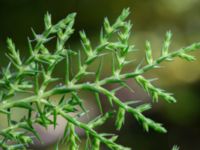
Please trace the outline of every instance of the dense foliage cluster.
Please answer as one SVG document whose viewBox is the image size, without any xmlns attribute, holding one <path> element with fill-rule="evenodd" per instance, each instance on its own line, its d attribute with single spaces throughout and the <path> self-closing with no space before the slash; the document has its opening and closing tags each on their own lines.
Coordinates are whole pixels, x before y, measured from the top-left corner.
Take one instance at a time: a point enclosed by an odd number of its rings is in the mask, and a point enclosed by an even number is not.
<svg viewBox="0 0 200 150">
<path fill-rule="evenodd" d="M 124 123 L 126 113 L 130 113 L 143 127 L 147 132 L 150 128 L 156 131 L 164 133 L 168 131 L 162 125 L 143 115 L 143 113 L 151 108 L 151 102 L 141 103 L 135 104 L 135 100 L 123 102 L 116 96 L 116 92 L 122 88 L 127 88 L 131 91 L 132 89 L 126 84 L 127 79 L 134 79 L 152 98 L 154 103 L 161 99 L 171 103 L 177 102 L 172 94 L 154 86 L 151 79 L 146 79 L 143 75 L 148 71 L 160 67 L 160 63 L 167 61 L 172 61 L 176 56 L 192 62 L 195 58 L 187 53 L 195 50 L 200 49 L 200 43 L 195 43 L 187 47 L 182 48 L 176 51 L 170 52 L 169 48 L 172 36 L 171 32 L 167 32 L 159 58 L 153 58 L 150 42 L 146 41 L 146 61 L 140 64 L 130 72 L 123 72 L 124 67 L 132 62 L 132 60 L 128 60 L 127 56 L 136 51 L 135 46 L 129 43 L 129 39 L 131 32 L 132 24 L 127 18 L 129 14 L 129 9 L 124 9 L 120 15 L 112 25 L 106 17 L 100 34 L 99 44 L 94 47 L 91 43 L 85 32 L 81 30 L 80 35 L 83 51 L 77 51 L 66 48 L 66 44 L 74 31 L 73 27 L 76 14 L 74 13 L 70 14 L 64 19 L 53 25 L 51 19 L 51 15 L 47 13 L 44 18 L 45 26 L 45 31 L 41 34 L 36 34 L 33 29 L 34 40 L 28 39 L 29 50 L 30 54 L 26 59 L 22 59 L 20 52 L 16 49 L 15 45 L 11 39 L 7 40 L 9 52 L 6 55 L 10 62 L 7 67 L 2 69 L 0 81 L 0 113 L 7 116 L 7 127 L 0 131 L 0 147 L 5 150 L 26 149 L 30 144 L 34 143 L 34 136 L 40 140 L 40 136 L 33 125 L 38 124 L 47 128 L 52 124 L 56 129 L 58 116 L 62 117 L 67 121 L 65 131 L 62 140 L 67 143 L 68 150 L 78 150 L 80 141 L 79 136 L 75 129 L 80 128 L 84 130 L 87 139 L 85 149 L 99 150 L 102 143 L 112 150 L 129 150 L 130 148 L 125 147 L 116 143 L 117 136 L 109 133 L 98 133 L 95 128 L 102 125 L 111 117 L 116 117 L 115 125 L 117 130 L 120 130 Z M 84 105 L 84 99 L 80 96 L 80 91 L 88 91 L 93 93 L 101 114 L 100 116 L 86 123 L 80 121 L 79 117 L 89 112 Z M 112 75 L 102 78 L 101 74 L 103 66 L 102 55 L 112 55 Z M 17 107 L 28 111 L 26 115 L 22 116 L 20 120 L 15 120 L 12 116 L 11 110 Z M 65 62 L 65 75 L 62 79 L 55 76 L 55 69 L 59 66 L 61 62 Z M 105 112 L 101 103 L 100 94 L 104 95 L 110 103 L 110 108 L 111 112 Z M 78 71 L 72 75 L 71 60 L 72 57 L 77 57 L 78 65 Z M 95 61 L 99 61 L 99 66 L 92 72 L 88 72 L 88 67 Z M 50 50 L 47 45 L 51 40 L 56 40 L 56 45 L 54 50 Z M 110 91 L 105 88 L 106 84 L 118 84 L 117 88 Z M 95 79 L 87 82 L 80 80 L 89 75 L 93 75 Z M 27 97 L 16 99 L 15 95 L 28 92 Z M 54 95 L 60 95 L 60 100 L 56 103 L 54 99 Z M 71 116 L 72 112 L 77 116 Z M 179 149 L 175 147 L 172 149 Z"/>
</svg>

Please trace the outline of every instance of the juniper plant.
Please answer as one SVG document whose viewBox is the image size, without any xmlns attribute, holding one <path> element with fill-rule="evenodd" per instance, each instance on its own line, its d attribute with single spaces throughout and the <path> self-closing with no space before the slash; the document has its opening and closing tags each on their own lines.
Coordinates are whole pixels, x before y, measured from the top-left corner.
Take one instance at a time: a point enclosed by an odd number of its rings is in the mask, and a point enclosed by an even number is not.
<svg viewBox="0 0 200 150">
<path fill-rule="evenodd" d="M 157 102 L 161 99 L 169 103 L 175 103 L 176 101 L 172 94 L 154 86 L 151 79 L 146 79 L 143 75 L 150 70 L 160 67 L 160 64 L 165 61 L 172 61 L 176 56 L 189 61 L 195 60 L 194 56 L 187 54 L 200 48 L 200 43 L 196 43 L 172 52 L 168 51 L 171 41 L 172 33 L 168 31 L 164 40 L 163 46 L 160 57 L 154 59 L 152 53 L 150 42 L 146 42 L 146 62 L 141 64 L 130 72 L 124 72 L 123 69 L 133 61 L 126 57 L 131 53 L 136 51 L 134 45 L 130 44 L 129 39 L 131 32 L 132 24 L 127 18 L 129 14 L 129 9 L 125 9 L 112 25 L 107 18 L 105 18 L 101 32 L 98 46 L 92 46 L 90 41 L 85 32 L 81 30 L 80 35 L 83 51 L 77 51 L 66 48 L 66 44 L 71 35 L 74 33 L 74 24 L 76 13 L 72 13 L 62 20 L 52 25 L 51 16 L 48 12 L 44 18 L 45 28 L 43 33 L 37 35 L 33 29 L 34 40 L 28 39 L 28 49 L 30 54 L 27 58 L 22 60 L 21 54 L 9 37 L 7 41 L 9 51 L 6 54 L 10 62 L 1 72 L 0 85 L 0 113 L 7 116 L 8 126 L 0 131 L 0 147 L 5 150 L 26 149 L 35 142 L 33 136 L 40 140 L 40 136 L 33 126 L 37 124 L 46 128 L 53 124 L 55 129 L 58 124 L 57 119 L 59 115 L 67 121 L 66 126 L 62 141 L 67 142 L 67 147 L 71 150 L 75 150 L 79 149 L 80 140 L 75 128 L 81 128 L 85 133 L 87 140 L 85 149 L 99 150 L 102 144 L 113 150 L 128 150 L 131 149 L 116 143 L 117 136 L 109 133 L 98 133 L 95 128 L 102 125 L 111 117 L 116 117 L 115 125 L 117 130 L 121 129 L 125 121 L 125 117 L 126 113 L 130 113 L 143 127 L 147 132 L 150 129 L 163 133 L 168 132 L 162 125 L 143 115 L 142 113 L 151 109 L 151 102 L 142 103 L 134 106 L 135 100 L 123 102 L 116 96 L 116 92 L 122 88 L 126 88 L 131 89 L 126 82 L 129 79 L 134 79 L 140 85 L 142 89 L 152 97 L 153 102 Z M 84 100 L 79 91 L 88 91 L 94 94 L 98 106 L 101 113 L 98 117 L 86 123 L 79 121 L 80 114 L 85 114 L 89 112 L 84 105 Z M 101 73 L 103 68 L 101 58 L 105 53 L 113 56 L 112 73 L 106 77 L 102 77 Z M 93 73 L 95 79 L 87 82 L 81 79 L 91 74 L 88 70 L 88 66 L 98 60 L 100 64 Z M 15 120 L 12 116 L 11 110 L 17 107 L 27 110 L 27 114 L 22 116 L 20 120 Z M 59 66 L 61 62 L 65 62 L 65 75 L 62 79 L 55 76 L 55 69 Z M 110 103 L 110 108 L 111 112 L 106 112 L 103 110 L 100 98 L 100 94 L 104 95 Z M 77 57 L 78 65 L 78 71 L 71 77 L 71 66 L 73 62 L 69 61 L 73 57 Z M 119 86 L 111 91 L 105 88 L 106 84 L 118 83 Z M 50 50 L 47 45 L 50 41 L 56 39 L 56 44 L 54 50 Z M 28 93 L 28 96 L 19 99 L 14 96 L 21 93 Z M 55 95 L 59 95 L 60 99 L 57 103 L 53 100 Z M 77 116 L 71 116 L 71 111 Z M 84 52 L 84 59 L 82 56 Z"/>
</svg>

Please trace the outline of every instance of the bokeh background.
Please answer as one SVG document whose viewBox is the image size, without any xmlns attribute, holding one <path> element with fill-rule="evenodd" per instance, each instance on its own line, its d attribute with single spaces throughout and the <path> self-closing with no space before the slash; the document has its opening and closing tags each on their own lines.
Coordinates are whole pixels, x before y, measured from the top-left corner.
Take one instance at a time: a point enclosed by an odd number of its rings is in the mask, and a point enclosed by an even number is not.
<svg viewBox="0 0 200 150">
<path fill-rule="evenodd" d="M 174 50 L 192 43 L 200 41 L 200 0 L 108 0 L 35 0 L 0 0 L 0 63 L 1 68 L 6 64 L 4 53 L 6 50 L 6 39 L 8 36 L 13 38 L 17 46 L 24 55 L 27 53 L 27 36 L 31 36 L 31 27 L 35 29 L 38 34 L 43 30 L 43 16 L 47 11 L 51 13 L 54 21 L 55 22 L 64 17 L 71 12 L 78 12 L 75 27 L 76 31 L 85 29 L 91 39 L 97 40 L 104 16 L 108 16 L 111 21 L 115 19 L 120 13 L 123 8 L 130 7 L 131 13 L 130 18 L 133 23 L 133 30 L 131 40 L 136 46 L 140 50 L 137 55 L 139 60 L 144 54 L 144 44 L 147 39 L 152 42 L 153 48 L 155 55 L 159 54 L 164 36 L 166 31 L 170 30 L 174 33 L 171 49 Z M 120 136 L 118 142 L 133 148 L 135 150 L 169 150 L 173 144 L 179 145 L 182 150 L 200 150 L 200 86 L 200 52 L 194 53 L 197 57 L 197 61 L 190 63 L 185 62 L 178 59 L 172 63 L 164 64 L 165 68 L 158 71 L 153 71 L 146 75 L 148 77 L 157 77 L 160 79 L 154 84 L 174 93 L 178 101 L 176 104 L 159 103 L 154 106 L 153 110 L 146 114 L 148 116 L 163 124 L 168 130 L 168 134 L 161 134 L 151 131 L 147 133 L 128 115 L 124 128 L 118 133 Z M 149 99 L 149 97 L 145 94 L 133 83 L 132 87 L 137 91 L 134 96 L 140 99 Z M 55 138 L 50 143 L 37 146 L 32 149 L 40 149 L 51 150 L 54 144 Z M 77 31 L 71 40 L 72 47 L 80 47 L 80 41 Z M 43 133 L 43 129 L 39 129 L 46 139 L 50 139 L 56 135 L 52 130 L 51 133 Z M 111 121 L 105 128 L 99 129 L 102 131 L 113 131 L 109 128 L 113 122 Z M 118 94 L 123 100 L 125 94 L 130 94 L 125 91 Z M 0 117 L 0 127 L 3 127 L 3 118 Z M 92 104 L 87 104 L 91 107 L 96 107 Z M 103 72 L 110 72 L 110 69 Z M 62 131 L 57 131 L 61 133 Z"/>
</svg>

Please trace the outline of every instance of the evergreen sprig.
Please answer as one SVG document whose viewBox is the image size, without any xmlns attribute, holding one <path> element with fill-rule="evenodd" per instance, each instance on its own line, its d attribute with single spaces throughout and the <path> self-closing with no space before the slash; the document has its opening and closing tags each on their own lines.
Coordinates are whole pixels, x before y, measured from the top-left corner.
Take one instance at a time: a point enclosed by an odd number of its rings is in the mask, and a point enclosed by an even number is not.
<svg viewBox="0 0 200 150">
<path fill-rule="evenodd" d="M 7 116 L 7 127 L 0 131 L 0 147 L 5 150 L 28 149 L 29 145 L 34 143 L 34 138 L 41 140 L 39 135 L 33 125 L 38 124 L 46 128 L 52 125 L 56 128 L 58 124 L 57 119 L 59 115 L 67 121 L 65 131 L 61 141 L 66 142 L 69 150 L 78 150 L 80 141 L 76 128 L 80 128 L 84 130 L 87 138 L 85 149 L 99 150 L 102 143 L 112 150 L 129 150 L 130 148 L 125 147 L 116 143 L 117 135 L 106 133 L 98 133 L 95 128 L 102 125 L 110 118 L 116 116 L 116 120 L 115 125 L 117 130 L 121 129 L 125 121 L 125 117 L 126 113 L 130 113 L 143 127 L 147 132 L 150 128 L 162 133 L 168 132 L 162 125 L 143 115 L 143 112 L 151 109 L 151 102 L 140 104 L 136 106 L 129 106 L 136 101 L 123 102 L 116 96 L 116 92 L 122 88 L 127 88 L 131 91 L 132 89 L 126 83 L 127 79 L 135 79 L 138 84 L 150 95 L 156 103 L 160 98 L 170 103 L 176 102 L 172 94 L 154 86 L 151 79 L 146 79 L 143 75 L 148 71 L 160 67 L 160 64 L 165 61 L 170 61 L 177 57 L 190 61 L 194 61 L 195 57 L 187 53 L 200 49 L 200 43 L 195 43 L 187 47 L 182 48 L 176 51 L 170 52 L 169 48 L 172 36 L 171 32 L 167 32 L 161 51 L 160 57 L 154 59 L 153 56 L 150 42 L 146 41 L 146 63 L 138 65 L 138 67 L 129 72 L 124 73 L 123 69 L 133 60 L 128 60 L 127 56 L 131 53 L 136 51 L 135 47 L 129 41 L 132 26 L 131 22 L 127 18 L 129 14 L 129 9 L 124 9 L 120 15 L 112 25 L 107 18 L 105 18 L 101 32 L 98 46 L 92 45 L 85 32 L 81 30 L 80 35 L 83 51 L 76 51 L 66 48 L 66 44 L 74 31 L 73 27 L 75 19 L 76 13 L 72 13 L 54 25 L 51 20 L 51 16 L 48 12 L 44 18 L 45 28 L 43 34 L 38 34 L 32 29 L 34 40 L 28 39 L 28 49 L 30 54 L 26 59 L 22 59 L 20 51 L 16 49 L 14 42 L 9 37 L 7 41 L 9 51 L 6 55 L 10 62 L 1 72 L 0 85 L 1 90 L 0 95 L 0 113 Z M 95 95 L 95 99 L 99 108 L 101 115 L 87 123 L 83 123 L 78 118 L 89 112 L 84 105 L 84 100 L 79 91 L 89 91 Z M 106 54 L 112 55 L 112 74 L 106 78 L 101 77 L 103 65 L 102 56 Z M 59 67 L 60 62 L 65 62 L 65 74 L 64 79 L 55 77 L 55 68 Z M 11 112 L 16 107 L 27 110 L 27 114 L 22 116 L 20 120 L 15 120 Z M 105 112 L 101 103 L 100 94 L 105 95 L 107 99 L 110 103 L 112 112 Z M 77 57 L 78 65 L 78 70 L 72 77 L 72 65 L 73 61 L 70 61 L 72 57 Z M 92 72 L 88 72 L 88 67 L 95 61 L 99 61 L 99 66 Z M 104 87 L 105 85 L 116 83 L 120 86 L 110 91 Z M 47 45 L 53 39 L 57 41 L 54 50 L 50 50 Z M 89 75 L 95 75 L 94 80 L 88 81 L 80 80 Z M 28 97 L 18 98 L 14 96 L 21 93 L 28 93 Z M 55 102 L 53 96 L 59 94 L 60 100 Z M 69 113 L 76 113 L 75 117 Z M 58 143 L 55 148 L 58 149 Z M 83 59 L 82 55 L 86 56 Z"/>
</svg>

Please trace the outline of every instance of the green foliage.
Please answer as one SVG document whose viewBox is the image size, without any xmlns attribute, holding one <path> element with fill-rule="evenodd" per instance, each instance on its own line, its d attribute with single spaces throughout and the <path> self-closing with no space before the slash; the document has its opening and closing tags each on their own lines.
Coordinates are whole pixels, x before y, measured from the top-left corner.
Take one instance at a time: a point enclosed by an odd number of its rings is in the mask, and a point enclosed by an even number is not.
<svg viewBox="0 0 200 150">
<path fill-rule="evenodd" d="M 160 57 L 154 59 L 150 43 L 146 41 L 146 63 L 138 65 L 138 67 L 129 72 L 122 73 L 127 64 L 133 62 L 127 59 L 128 55 L 137 50 L 129 42 L 130 35 L 132 26 L 131 22 L 126 20 L 129 14 L 129 9 L 124 9 L 120 15 L 112 25 L 107 18 L 105 18 L 98 45 L 94 48 L 84 31 L 80 32 L 81 41 L 83 48 L 83 52 L 71 50 L 65 47 L 66 43 L 74 31 L 73 27 L 76 14 L 74 13 L 70 14 L 64 19 L 53 25 L 51 20 L 51 16 L 48 12 L 45 16 L 45 31 L 41 34 L 37 34 L 33 30 L 34 40 L 28 39 L 29 50 L 30 54 L 27 58 L 22 60 L 19 50 L 16 49 L 15 45 L 11 39 L 7 40 L 9 52 L 6 55 L 10 62 L 7 67 L 2 69 L 2 75 L 0 81 L 0 113 L 7 116 L 8 126 L 0 131 L 0 147 L 5 150 L 26 149 L 30 144 L 34 143 L 33 137 L 29 133 L 40 140 L 40 136 L 32 125 L 38 124 L 46 128 L 52 125 L 56 128 L 58 123 L 57 119 L 59 115 L 67 121 L 65 131 L 61 141 L 66 142 L 69 150 L 78 150 L 80 141 L 79 136 L 76 132 L 76 128 L 81 128 L 85 133 L 87 138 L 86 149 L 99 150 L 102 143 L 112 150 L 129 150 L 130 148 L 125 147 L 116 143 L 117 136 L 113 134 L 102 133 L 98 133 L 95 128 L 102 125 L 112 117 L 116 117 L 116 129 L 119 130 L 122 128 L 125 121 L 125 114 L 130 113 L 143 127 L 148 132 L 150 128 L 156 131 L 163 133 L 167 132 L 165 128 L 160 124 L 144 116 L 143 113 L 151 108 L 151 102 L 134 106 L 129 106 L 136 101 L 123 102 L 116 96 L 116 92 L 122 88 L 127 88 L 131 91 L 132 90 L 126 83 L 126 79 L 134 79 L 152 98 L 156 103 L 160 98 L 166 101 L 172 103 L 176 102 L 171 93 L 168 93 L 161 89 L 154 86 L 151 79 L 147 79 L 143 77 L 146 72 L 155 68 L 159 68 L 161 63 L 165 61 L 170 61 L 177 57 L 183 58 L 188 61 L 193 61 L 195 58 L 187 53 L 200 49 L 200 43 L 195 43 L 187 47 L 182 48 L 176 51 L 170 52 L 169 48 L 172 35 L 171 32 L 167 32 L 162 48 Z M 80 91 L 88 91 L 94 94 L 101 113 L 101 115 L 87 123 L 79 122 L 79 117 L 88 112 L 83 103 L 84 99 L 80 96 Z M 112 74 L 102 79 L 101 74 L 103 65 L 101 59 L 105 53 L 113 56 Z M 22 116 L 20 120 L 15 120 L 12 116 L 11 110 L 17 107 L 27 110 L 27 114 Z M 60 62 L 65 62 L 65 74 L 64 79 L 55 77 L 55 70 L 59 65 Z M 105 95 L 111 106 L 112 112 L 105 112 L 102 107 L 99 94 Z M 68 61 L 73 57 L 77 57 L 78 63 L 78 71 L 72 76 L 71 64 L 74 62 Z M 94 72 L 88 72 L 87 69 L 95 60 L 101 63 Z M 110 91 L 103 87 L 107 84 L 112 84 L 117 82 L 120 86 Z M 52 39 L 56 40 L 55 50 L 51 51 L 47 45 Z M 96 80 L 85 82 L 80 79 L 89 75 L 94 75 Z M 14 96 L 21 93 L 28 93 L 27 97 L 18 99 Z M 53 96 L 60 95 L 60 101 L 55 103 Z M 72 111 L 76 116 L 70 116 Z M 81 54 L 85 53 L 84 60 Z M 58 143 L 55 148 L 58 149 Z"/>
<path fill-rule="evenodd" d="M 173 146 L 172 150 L 179 150 L 179 147 L 175 145 L 176 146 Z"/>
</svg>

